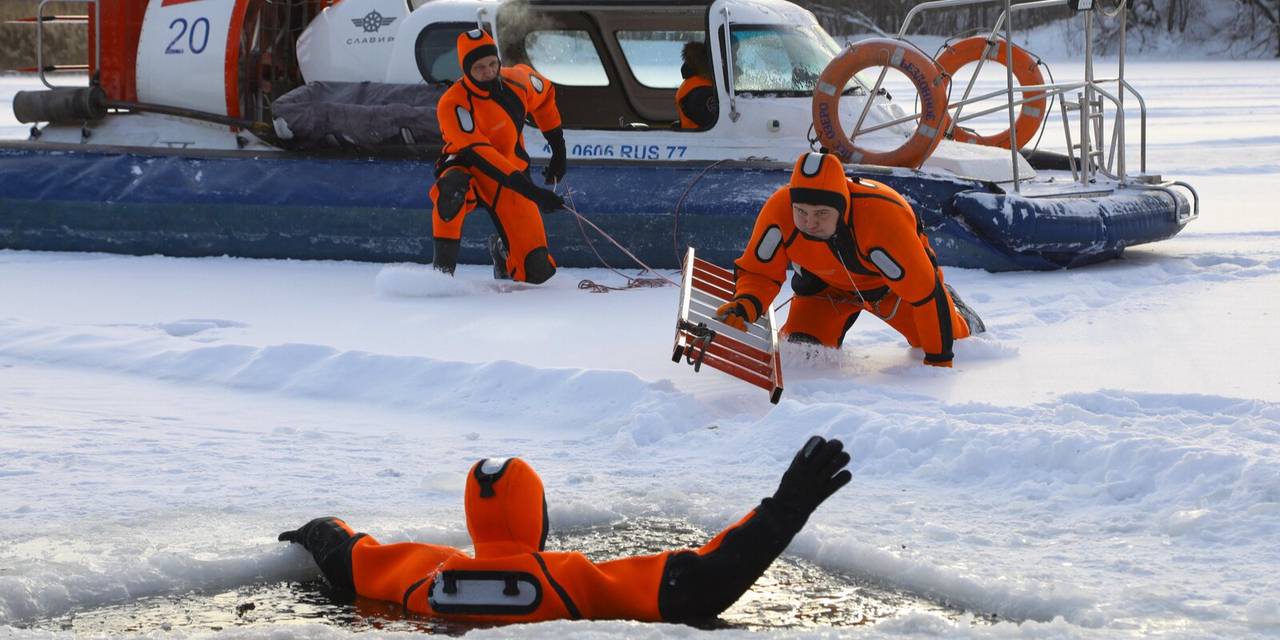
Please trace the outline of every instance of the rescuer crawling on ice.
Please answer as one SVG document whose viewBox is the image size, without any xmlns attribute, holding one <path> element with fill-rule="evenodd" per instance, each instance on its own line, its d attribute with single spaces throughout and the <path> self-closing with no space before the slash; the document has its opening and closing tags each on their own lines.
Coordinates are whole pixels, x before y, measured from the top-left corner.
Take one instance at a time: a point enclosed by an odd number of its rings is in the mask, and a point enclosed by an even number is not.
<svg viewBox="0 0 1280 640">
<path fill-rule="evenodd" d="M 531 467 L 519 458 L 482 460 L 474 465 L 466 479 L 465 512 L 475 556 L 453 547 L 410 542 L 383 544 L 333 517 L 319 518 L 279 536 L 279 540 L 301 544 L 311 554 L 331 586 L 368 598 L 396 603 L 417 614 L 467 622 L 509 623 L 564 619 L 625 619 L 672 622 L 714 618 L 740 598 L 790 543 L 819 505 L 852 479 L 845 467 L 851 459 L 840 441 L 814 436 L 797 452 L 774 494 L 702 547 L 594 562 L 580 552 L 544 550 L 548 532 L 546 503 L 541 480 Z"/>
<path fill-rule="evenodd" d="M 538 284 L 549 280 L 557 269 L 549 252 L 541 213 L 563 208 L 565 201 L 551 190 L 534 185 L 528 174 L 529 158 L 524 147 L 523 126 L 530 115 L 551 146 L 552 156 L 542 175 L 549 185 L 562 179 L 566 170 L 566 147 L 553 84 L 526 65 L 501 67 L 495 42 L 487 32 L 477 28 L 458 35 L 457 54 L 463 75 L 442 95 L 437 105 L 437 116 L 444 143 L 431 192 L 434 247 L 433 266 L 438 270 L 452 275 L 456 266 L 463 223 L 467 215 L 479 204 L 490 211 L 498 234 L 488 240 L 496 277 Z"/>
<path fill-rule="evenodd" d="M 740 329 L 757 318 L 779 293 L 789 264 L 797 265 L 791 283 L 795 296 L 781 334 L 793 342 L 807 342 L 837 349 L 862 311 L 870 311 L 904 336 L 912 347 L 923 348 L 925 365 L 951 367 L 953 341 L 986 331 L 982 321 L 943 280 L 943 273 L 919 221 L 907 201 L 892 189 L 875 181 L 848 178 L 837 156 L 826 153 L 804 153 L 796 162 L 789 185 L 778 189 L 764 204 L 743 255 L 735 262 L 736 284 L 733 298 L 717 310 L 718 319 Z"/>
</svg>

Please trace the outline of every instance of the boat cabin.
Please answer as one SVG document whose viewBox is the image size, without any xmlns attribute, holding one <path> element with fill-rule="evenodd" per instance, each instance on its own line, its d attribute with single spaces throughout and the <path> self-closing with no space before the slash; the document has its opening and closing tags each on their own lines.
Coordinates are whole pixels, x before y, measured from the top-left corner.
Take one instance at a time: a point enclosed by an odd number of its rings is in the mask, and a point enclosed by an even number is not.
<svg viewBox="0 0 1280 640">
<path fill-rule="evenodd" d="M 818 147 L 812 126 L 812 93 L 822 71 L 842 49 L 808 10 L 785 0 L 314 0 L 278 4 L 260 0 L 211 0 L 172 2 L 134 0 L 101 8 L 102 40 L 121 52 L 136 46 L 136 59 L 114 54 L 91 60 L 110 99 L 172 107 L 178 118 L 151 114 L 113 115 L 91 124 L 95 143 L 139 147 L 279 151 L 268 142 L 218 124 L 217 117 L 271 123 L 275 101 L 303 83 L 325 82 L 446 85 L 461 76 L 454 47 L 457 34 L 479 26 L 493 33 L 505 65 L 528 64 L 555 83 L 570 158 L 575 161 L 775 161 L 789 164 L 799 153 Z M 702 128 L 680 127 L 675 97 L 683 79 L 681 51 L 690 41 L 706 44 L 713 94 L 714 122 Z M 921 168 L 1000 182 L 1013 179 L 1009 154 L 999 149 L 943 140 Z M 901 107 L 886 92 L 867 109 L 859 145 L 894 150 L 913 134 L 914 94 L 900 96 Z M 841 122 L 860 120 L 876 78 L 855 77 L 838 93 Z M 47 142 L 84 143 L 91 130 L 87 127 L 46 127 Z M 525 128 L 525 147 L 533 159 L 549 157 L 551 150 L 535 127 Z M 1029 179 L 1036 172 L 1019 157 L 1019 177 Z"/>
</svg>

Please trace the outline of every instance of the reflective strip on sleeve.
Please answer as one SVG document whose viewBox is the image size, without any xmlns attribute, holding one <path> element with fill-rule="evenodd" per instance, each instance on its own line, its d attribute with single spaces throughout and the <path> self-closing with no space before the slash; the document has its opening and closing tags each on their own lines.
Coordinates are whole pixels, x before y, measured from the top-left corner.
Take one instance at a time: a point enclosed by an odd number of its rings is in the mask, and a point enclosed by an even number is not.
<svg viewBox="0 0 1280 640">
<path fill-rule="evenodd" d="M 774 258 L 778 249 L 782 245 L 783 235 L 778 226 L 774 225 L 768 228 L 764 233 L 755 250 L 755 255 L 758 260 L 763 263 L 768 263 Z"/>
<path fill-rule="evenodd" d="M 530 74 L 530 83 L 537 93 L 542 93 L 545 87 L 543 81 L 536 75 Z"/>
<path fill-rule="evenodd" d="M 888 280 L 895 281 L 899 280 L 903 277 L 904 273 L 902 268 L 887 252 L 880 248 L 873 248 L 870 252 L 868 256 L 871 261 Z"/>
</svg>

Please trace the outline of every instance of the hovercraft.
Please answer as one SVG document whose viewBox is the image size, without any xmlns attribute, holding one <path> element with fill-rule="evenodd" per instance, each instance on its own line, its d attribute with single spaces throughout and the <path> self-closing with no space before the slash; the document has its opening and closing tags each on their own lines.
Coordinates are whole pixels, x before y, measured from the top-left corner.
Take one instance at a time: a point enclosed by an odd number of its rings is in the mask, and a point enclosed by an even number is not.
<svg viewBox="0 0 1280 640">
<path fill-rule="evenodd" d="M 725 265 L 737 257 L 764 200 L 783 183 L 797 154 L 822 145 L 844 157 L 849 175 L 887 183 L 911 201 L 943 264 L 997 270 L 1067 268 L 1119 256 L 1126 247 L 1171 237 L 1198 215 L 1198 200 L 1190 186 L 1154 175 L 1126 168 L 1124 95 L 1141 97 L 1122 77 L 1094 79 L 1088 50 L 1084 82 L 1049 84 L 1025 69 L 1028 58 L 1006 27 L 944 48 L 935 58 L 899 38 L 880 38 L 841 47 L 822 29 L 812 13 L 784 0 L 114 0 L 82 0 L 88 7 L 90 86 L 57 87 L 40 50 L 36 69 L 48 90 L 20 92 L 13 107 L 20 121 L 32 123 L 28 141 L 0 141 L 0 247 L 33 250 L 429 262 L 432 249 L 428 194 L 441 141 L 435 122 L 435 100 L 460 73 L 452 47 L 458 33 L 480 26 L 496 35 L 504 64 L 527 63 L 555 82 L 569 155 L 571 203 L 652 268 L 678 267 L 686 246 L 696 246 L 700 257 Z M 715 125 L 700 130 L 679 128 L 674 98 L 680 80 L 680 47 L 691 40 L 709 44 L 719 111 Z M 969 86 L 962 90 L 944 67 L 974 60 L 1009 67 L 1009 85 L 1001 89 L 1011 127 L 1001 135 L 978 136 L 963 123 L 984 116 Z M 598 266 L 598 260 L 621 261 L 623 254 L 586 236 L 572 216 L 548 214 L 545 220 L 553 254 L 561 266 Z M 1023 149 L 1056 104 L 1069 134 L 1067 154 L 1031 153 Z M 491 224 L 482 215 L 468 218 L 460 261 L 486 264 Z M 913 82 L 918 105 L 892 102 L 875 67 L 895 67 Z M 525 127 L 526 146 L 537 171 L 551 151 L 535 127 Z M 935 0 L 913 8 L 902 29 L 921 11 L 994 0 Z M 1064 5 L 1069 0 L 1038 0 L 1006 10 Z M 33 28 L 66 18 L 38 15 Z M 1091 26 L 1093 9 L 1080 11 Z"/>
</svg>

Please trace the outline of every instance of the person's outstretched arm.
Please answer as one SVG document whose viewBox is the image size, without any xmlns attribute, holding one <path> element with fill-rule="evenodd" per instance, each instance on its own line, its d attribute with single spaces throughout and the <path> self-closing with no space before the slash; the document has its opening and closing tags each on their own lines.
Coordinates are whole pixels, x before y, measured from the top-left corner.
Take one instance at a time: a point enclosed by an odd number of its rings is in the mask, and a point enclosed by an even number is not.
<svg viewBox="0 0 1280 640">
<path fill-rule="evenodd" d="M 843 468 L 851 461 L 840 441 L 814 436 L 798 452 L 783 477 L 776 492 L 740 521 L 715 537 L 701 549 L 672 553 L 667 560 L 658 592 L 658 606 L 662 619 L 673 622 L 713 618 L 734 604 L 754 583 L 782 552 L 820 504 L 851 480 L 851 473 Z"/>
<path fill-rule="evenodd" d="M 411 542 L 381 544 L 371 536 L 353 531 L 343 520 L 331 517 L 315 518 L 296 530 L 281 533 L 277 540 L 300 544 L 312 555 L 327 582 L 336 589 L 374 599 L 408 604 L 410 596 L 445 561 L 460 554 L 460 550 L 445 546 Z"/>
</svg>

